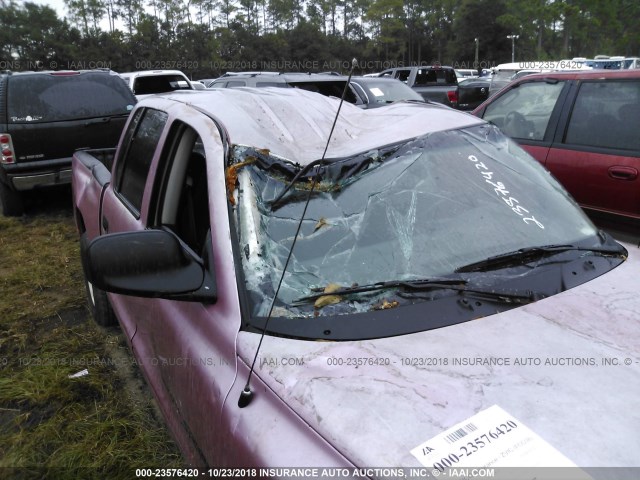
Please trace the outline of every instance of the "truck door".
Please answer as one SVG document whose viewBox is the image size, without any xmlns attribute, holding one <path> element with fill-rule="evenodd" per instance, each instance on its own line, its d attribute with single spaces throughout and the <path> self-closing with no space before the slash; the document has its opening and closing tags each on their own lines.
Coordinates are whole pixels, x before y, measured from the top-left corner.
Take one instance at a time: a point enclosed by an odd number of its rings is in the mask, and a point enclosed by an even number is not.
<svg viewBox="0 0 640 480">
<path fill-rule="evenodd" d="M 136 336 L 132 342 L 149 380 L 159 398 L 169 424 L 182 445 L 188 445 L 189 461 L 197 465 L 221 465 L 223 448 L 220 422 L 222 405 L 235 377 L 236 365 L 235 338 L 240 327 L 240 316 L 233 258 L 231 254 L 229 225 L 224 177 L 222 141 L 212 120 L 205 118 L 193 120 L 193 124 L 207 123 L 206 127 L 196 127 L 175 119 L 168 128 L 163 150 L 148 189 L 149 199 L 146 228 L 171 230 L 216 279 L 220 295 L 215 303 L 161 299 L 144 299 L 145 312 L 138 311 Z"/>
</svg>

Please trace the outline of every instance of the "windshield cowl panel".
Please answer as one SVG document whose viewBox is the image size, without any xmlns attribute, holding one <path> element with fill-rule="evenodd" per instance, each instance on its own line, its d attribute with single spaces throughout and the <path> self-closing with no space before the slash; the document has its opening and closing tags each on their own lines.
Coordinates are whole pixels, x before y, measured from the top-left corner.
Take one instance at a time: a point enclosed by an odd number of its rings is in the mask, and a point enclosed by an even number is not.
<svg viewBox="0 0 640 480">
<path fill-rule="evenodd" d="M 351 300 L 323 308 L 323 314 L 312 318 L 301 318 L 293 315 L 290 310 L 280 307 L 276 307 L 268 326 L 267 334 L 314 340 L 320 339 L 335 341 L 363 340 L 409 334 L 444 327 L 501 313 L 522 306 L 522 302 L 504 301 L 499 297 L 449 290 L 437 290 L 429 292 L 415 292 L 409 293 L 398 291 L 376 292 L 376 297 L 371 297 L 373 305 L 369 311 L 352 312 L 346 317 L 344 311 L 350 308 Z M 471 273 L 469 282 L 475 281 L 476 288 L 499 292 L 504 288 L 514 293 L 536 292 L 529 303 L 547 298 L 592 280 L 622 263 L 623 259 L 611 257 L 582 257 L 565 263 L 545 265 L 523 276 L 521 269 L 507 269 L 500 274 L 492 273 L 479 275 Z M 250 322 L 250 330 L 261 332 L 266 324 L 266 316 L 253 316 Z M 392 308 L 379 308 L 384 302 L 388 304 L 398 301 L 400 306 Z"/>
<path fill-rule="evenodd" d="M 577 245 L 596 248 L 603 240 L 586 216 L 547 171 L 492 126 L 484 125 L 434 133 L 404 143 L 366 152 L 313 169 L 319 181 L 310 198 L 307 212 L 268 327 L 272 333 L 308 338 L 352 339 L 394 335 L 440 327 L 488 315 L 519 305 L 498 296 L 476 300 L 477 293 L 441 287 L 414 292 L 400 287 L 343 295 L 331 295 L 332 290 L 389 281 L 408 281 L 435 278 L 454 278 L 457 268 L 497 255 L 543 245 Z M 310 178 L 300 177 L 272 210 L 270 203 L 288 186 L 299 167 L 293 159 L 269 158 L 243 166 L 239 176 L 237 219 L 246 287 L 251 304 L 252 325 L 257 328 L 268 313 L 310 189 Z M 495 289 L 543 298 L 569 288 L 563 269 L 597 259 L 596 268 L 579 267 L 597 276 L 619 264 L 624 259 L 596 257 L 581 251 L 561 251 L 558 255 L 491 272 L 471 272 L 464 277 L 470 288 Z M 234 147 L 232 164 L 242 162 L 257 151 L 244 147 Z M 362 329 L 360 316 L 372 325 L 386 325 L 372 334 Z M 296 304 L 296 300 L 320 291 L 328 295 Z M 286 167 L 273 168 L 278 162 Z"/>
</svg>

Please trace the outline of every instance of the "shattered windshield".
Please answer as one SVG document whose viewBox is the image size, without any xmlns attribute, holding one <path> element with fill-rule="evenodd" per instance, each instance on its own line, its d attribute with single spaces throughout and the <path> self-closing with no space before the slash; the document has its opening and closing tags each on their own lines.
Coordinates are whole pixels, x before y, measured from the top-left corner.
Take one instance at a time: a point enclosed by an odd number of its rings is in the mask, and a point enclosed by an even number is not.
<svg viewBox="0 0 640 480">
<path fill-rule="evenodd" d="M 404 143 L 364 153 L 355 157 L 333 160 L 331 165 L 318 167 L 320 182 L 311 196 L 306 215 L 275 305 L 274 316 L 303 317 L 355 313 L 374 309 L 381 300 L 379 291 L 324 308 L 296 304 L 296 300 L 330 285 L 345 287 L 388 281 L 425 279 L 450 275 L 464 265 L 521 248 L 555 244 L 573 244 L 598 235 L 592 224 L 547 171 L 492 125 L 482 125 L 464 129 L 433 133 Z M 284 190 L 301 167 L 293 162 L 275 157 L 268 152 L 235 146 L 233 161 L 242 165 L 238 172 L 239 185 L 236 211 L 245 280 L 254 316 L 267 316 L 310 189 L 308 177 L 296 182 L 276 204 L 271 204 Z"/>
</svg>

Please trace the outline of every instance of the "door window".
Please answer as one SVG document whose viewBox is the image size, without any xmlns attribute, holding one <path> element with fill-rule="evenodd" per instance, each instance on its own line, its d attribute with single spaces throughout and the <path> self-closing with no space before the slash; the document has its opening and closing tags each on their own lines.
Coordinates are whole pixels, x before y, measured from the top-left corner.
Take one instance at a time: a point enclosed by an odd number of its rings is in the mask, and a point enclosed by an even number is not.
<svg viewBox="0 0 640 480">
<path fill-rule="evenodd" d="M 551 115 L 565 82 L 549 83 L 542 81 L 523 83 L 519 86 L 511 89 L 493 102 L 487 107 L 483 118 L 495 124 L 507 135 L 514 138 L 532 140 L 543 140 Z"/>
<path fill-rule="evenodd" d="M 192 249 L 194 253 L 203 258 L 208 257 L 207 239 L 210 229 L 208 189 L 206 163 L 202 140 L 195 130 L 181 122 L 177 122 L 172 126 L 167 143 L 171 147 L 168 153 L 161 182 L 158 188 L 156 215 L 152 227 L 159 228 L 169 228 L 188 246 Z"/>
<path fill-rule="evenodd" d="M 603 148 L 630 150 L 640 150 L 640 82 L 636 81 L 603 81 L 599 82 L 585 82 L 580 87 L 566 132 L 565 143 Z"/>
<path fill-rule="evenodd" d="M 455 75 L 455 71 L 452 69 L 426 69 L 418 69 L 416 74 L 415 85 L 457 85 L 457 79 Z"/>
<path fill-rule="evenodd" d="M 139 214 L 146 182 L 152 160 L 161 135 L 167 120 L 167 113 L 152 109 L 140 109 L 134 115 L 124 139 L 123 144 L 127 149 L 118 164 L 116 190 L 134 211 Z"/>
</svg>

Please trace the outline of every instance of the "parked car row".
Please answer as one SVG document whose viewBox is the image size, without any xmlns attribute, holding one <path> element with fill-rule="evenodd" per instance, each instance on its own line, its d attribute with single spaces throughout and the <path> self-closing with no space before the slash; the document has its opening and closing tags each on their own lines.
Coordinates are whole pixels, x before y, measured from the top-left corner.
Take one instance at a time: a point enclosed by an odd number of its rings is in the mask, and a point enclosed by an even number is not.
<svg viewBox="0 0 640 480">
<path fill-rule="evenodd" d="M 208 88 L 272 87 L 297 88 L 330 96 L 341 98 L 348 78 L 344 76 L 325 74 L 308 74 L 300 73 L 296 74 L 250 73 L 225 76 L 210 83 Z M 423 98 L 413 90 L 400 82 L 387 78 L 365 77 L 352 77 L 344 100 L 362 108 L 373 108 L 387 105 L 397 101 L 407 101 L 424 102 Z"/>
<path fill-rule="evenodd" d="M 640 218 L 638 175 L 638 81 L 634 69 L 615 73 L 610 71 L 533 74 L 526 70 L 527 78 L 516 81 L 475 113 L 499 126 L 506 133 L 517 140 L 536 158 L 554 173 L 584 208 Z M 117 76 L 112 72 L 94 71 L 90 72 L 48 72 L 1 75 L 0 88 L 7 93 L 0 101 L 9 103 L 0 108 L 2 159 L 0 173 L 0 197 L 5 215 L 20 215 L 23 209 L 23 192 L 43 186 L 69 182 L 70 154 L 77 148 L 91 148 L 114 145 L 126 117 L 136 100 L 117 84 Z M 378 77 L 354 77 L 346 93 L 346 100 L 363 108 L 377 107 L 399 101 L 421 101 L 422 97 L 404 83 L 386 77 L 392 77 L 425 87 L 429 83 L 419 80 L 422 70 L 435 74 L 432 88 L 439 85 L 440 73 L 446 85 L 447 67 L 429 70 L 419 67 L 387 70 Z M 294 87 L 338 97 L 342 95 L 347 78 L 338 75 L 282 74 L 273 72 L 225 75 L 209 84 L 211 88 L 236 87 Z M 144 71 L 120 75 L 139 99 L 156 92 L 193 89 L 192 83 L 179 71 Z M 488 79 L 481 77 L 461 81 L 457 88 L 457 107 L 463 109 L 475 109 L 489 94 Z M 37 140 L 51 129 L 59 132 L 46 142 Z M 574 175 L 575 168 L 580 168 L 581 176 Z"/>
<path fill-rule="evenodd" d="M 35 189 L 69 183 L 72 153 L 77 149 L 90 149 L 115 146 L 127 118 L 137 101 L 150 95 L 180 90 L 203 89 L 204 85 L 192 82 L 179 70 L 152 70 L 117 74 L 107 70 L 50 72 L 4 73 L 0 75 L 0 200 L 4 216 L 18 216 L 23 213 L 25 196 Z M 347 91 L 346 100 L 364 108 L 379 107 L 399 100 L 422 102 L 422 97 L 401 83 L 387 79 L 365 78 L 354 78 Z M 233 76 L 233 81 L 216 81 L 214 87 L 247 85 L 254 86 L 290 86 L 318 92 L 327 95 L 341 96 L 347 78 L 331 75 L 293 75 L 271 76 L 265 81 L 266 75 L 246 76 Z"/>
<path fill-rule="evenodd" d="M 455 107 L 457 106 L 457 79 L 455 70 L 450 67 L 436 66 L 395 68 L 379 73 L 353 78 L 346 100 L 366 108 L 385 105 L 397 101 L 416 101 L 421 98 L 425 101 L 433 101 Z M 264 72 L 230 72 L 217 79 L 207 79 L 203 80 L 207 88 L 236 87 L 292 86 L 335 96 L 340 96 L 346 78 L 334 72 L 320 74 Z M 369 80 L 377 77 L 387 79 L 375 81 Z"/>
</svg>

